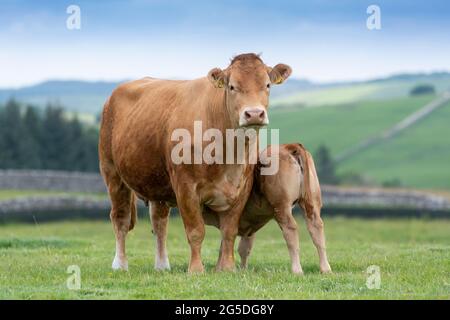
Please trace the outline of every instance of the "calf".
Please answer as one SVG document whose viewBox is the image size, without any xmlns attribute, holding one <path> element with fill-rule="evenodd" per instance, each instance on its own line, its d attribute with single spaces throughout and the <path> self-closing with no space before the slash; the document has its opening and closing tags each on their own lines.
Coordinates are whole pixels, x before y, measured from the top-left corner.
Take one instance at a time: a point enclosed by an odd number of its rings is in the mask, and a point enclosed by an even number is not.
<svg viewBox="0 0 450 320">
<path fill-rule="evenodd" d="M 287 245 L 291 259 L 292 271 L 299 274 L 303 274 L 299 254 L 299 242 L 297 224 L 292 214 L 292 208 L 297 202 L 303 210 L 309 232 L 313 242 L 317 249 L 319 257 L 320 271 L 324 273 L 331 272 L 326 253 L 323 224 L 320 214 L 322 204 L 321 199 L 321 191 L 312 156 L 301 144 L 285 144 L 279 146 L 278 151 L 271 147 L 261 153 L 260 163 L 266 163 L 265 157 L 270 153 L 272 161 L 279 161 L 279 170 L 273 175 L 260 175 L 260 164 L 255 171 L 255 180 L 252 192 L 247 202 L 239 223 L 239 229 L 238 233 L 241 237 L 238 250 L 241 258 L 241 267 L 246 268 L 255 237 L 255 233 L 272 219 L 276 220 L 281 229 Z M 205 223 L 219 227 L 220 223 L 215 214 L 205 214 Z"/>
</svg>

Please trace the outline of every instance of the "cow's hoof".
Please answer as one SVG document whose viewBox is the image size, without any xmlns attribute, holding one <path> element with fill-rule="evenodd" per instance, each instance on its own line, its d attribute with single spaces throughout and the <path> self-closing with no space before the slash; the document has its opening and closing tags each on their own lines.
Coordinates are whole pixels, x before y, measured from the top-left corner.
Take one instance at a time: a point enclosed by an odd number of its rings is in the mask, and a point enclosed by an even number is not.
<svg viewBox="0 0 450 320">
<path fill-rule="evenodd" d="M 326 262 L 322 265 L 320 265 L 320 272 L 323 274 L 332 273 L 331 267 L 330 266 L 328 262 Z"/>
<path fill-rule="evenodd" d="M 322 274 L 331 274 L 332 272 L 331 268 L 323 268 L 325 269 L 321 269 L 320 272 Z"/>
<path fill-rule="evenodd" d="M 172 268 L 170 268 L 170 264 L 168 259 L 162 259 L 160 260 L 156 260 L 155 263 L 155 270 L 160 271 L 168 271 Z"/>
<path fill-rule="evenodd" d="M 120 259 L 116 256 L 113 261 L 112 264 L 112 269 L 115 270 L 119 270 L 128 271 L 128 263 L 126 260 L 122 259 Z"/>
<path fill-rule="evenodd" d="M 304 274 L 302 269 L 294 269 L 293 268 L 292 273 L 299 276 L 303 276 Z"/>
<path fill-rule="evenodd" d="M 240 267 L 241 270 L 247 270 L 248 269 L 248 265 L 246 264 L 241 264 Z"/>
<path fill-rule="evenodd" d="M 198 264 L 194 265 L 190 265 L 188 271 L 189 274 L 200 274 L 204 273 L 204 268 L 202 264 Z"/>
<path fill-rule="evenodd" d="M 236 270 L 236 268 L 234 264 L 232 265 L 217 265 L 215 270 L 217 271 L 215 272 L 235 272 Z"/>
</svg>

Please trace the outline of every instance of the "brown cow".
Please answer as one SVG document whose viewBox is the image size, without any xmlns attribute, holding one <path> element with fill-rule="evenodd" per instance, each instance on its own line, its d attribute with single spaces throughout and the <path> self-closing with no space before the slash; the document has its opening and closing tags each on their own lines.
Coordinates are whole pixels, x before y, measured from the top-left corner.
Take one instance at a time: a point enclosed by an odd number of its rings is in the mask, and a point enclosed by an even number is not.
<svg viewBox="0 0 450 320">
<path fill-rule="evenodd" d="M 282 83 L 291 73 L 291 68 L 283 63 L 270 68 L 256 54 L 244 54 L 235 57 L 226 69 L 213 68 L 206 77 L 189 81 L 176 81 L 147 78 L 120 85 L 106 103 L 103 111 L 99 145 L 100 167 L 110 196 L 112 207 L 110 214 L 116 237 L 116 254 L 112 265 L 114 269 L 127 269 L 128 265 L 125 252 L 125 239 L 128 232 L 134 227 L 136 214 L 135 202 L 136 196 L 150 202 L 153 227 L 157 240 L 156 269 L 170 269 L 165 247 L 169 205 L 177 205 L 180 211 L 191 250 L 189 272 L 202 272 L 201 247 L 205 232 L 202 212 L 208 210 L 217 213 L 222 235 L 221 250 L 216 270 L 233 270 L 235 265 L 233 249 L 240 216 L 252 189 L 254 164 L 174 164 L 171 158 L 171 151 L 176 143 L 170 138 L 175 129 L 184 128 L 193 134 L 194 120 L 202 121 L 203 129 L 214 128 L 221 130 L 262 126 L 268 123 L 267 109 L 269 98 L 270 85 Z"/>
</svg>

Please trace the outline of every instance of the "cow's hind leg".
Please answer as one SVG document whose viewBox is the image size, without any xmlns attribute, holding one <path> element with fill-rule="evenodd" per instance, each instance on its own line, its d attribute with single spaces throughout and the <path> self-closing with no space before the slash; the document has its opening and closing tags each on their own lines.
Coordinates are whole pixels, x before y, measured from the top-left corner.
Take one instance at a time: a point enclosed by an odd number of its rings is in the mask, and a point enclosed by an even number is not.
<svg viewBox="0 0 450 320">
<path fill-rule="evenodd" d="M 128 265 L 125 248 L 125 240 L 128 233 L 134 226 L 136 213 L 135 200 L 135 195 L 124 183 L 120 177 L 114 169 L 110 167 L 108 168 L 102 167 L 102 173 L 106 182 L 111 203 L 111 207 L 110 218 L 112 222 L 116 240 L 116 251 L 112 266 L 113 270 L 128 270 Z"/>
<path fill-rule="evenodd" d="M 156 237 L 155 267 L 156 270 L 170 270 L 170 266 L 167 252 L 166 247 L 167 230 L 169 217 L 170 208 L 165 204 L 157 201 L 152 201 L 154 202 L 150 202 L 150 212 L 153 231 Z"/>
<path fill-rule="evenodd" d="M 328 261 L 326 252 L 326 248 L 324 232 L 323 222 L 320 216 L 320 210 L 312 209 L 308 210 L 304 209 L 305 216 L 307 227 L 313 242 L 316 247 L 319 257 L 319 264 L 321 273 L 331 273 L 331 268 Z"/>
<path fill-rule="evenodd" d="M 246 269 L 248 265 L 248 258 L 251 252 L 253 245 L 255 237 L 255 234 L 254 234 L 250 236 L 242 236 L 239 243 L 238 250 L 241 260 L 240 265 L 242 269 Z"/>
</svg>

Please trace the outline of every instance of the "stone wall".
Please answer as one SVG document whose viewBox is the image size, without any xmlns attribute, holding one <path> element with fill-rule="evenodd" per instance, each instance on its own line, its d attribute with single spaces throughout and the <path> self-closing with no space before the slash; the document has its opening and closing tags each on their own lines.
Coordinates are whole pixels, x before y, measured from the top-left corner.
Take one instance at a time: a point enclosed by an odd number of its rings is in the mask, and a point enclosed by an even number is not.
<svg viewBox="0 0 450 320">
<path fill-rule="evenodd" d="M 324 206 L 331 207 L 341 206 L 352 207 L 405 208 L 427 210 L 450 210 L 450 200 L 445 197 L 428 192 L 423 191 L 405 190 L 394 190 L 375 188 L 350 188 L 331 186 L 322 186 L 322 193 Z"/>
<path fill-rule="evenodd" d="M 346 207 L 367 208 L 395 208 L 437 211 L 450 211 L 450 201 L 446 198 L 432 193 L 406 190 L 391 190 L 372 188 L 347 188 L 331 186 L 322 186 L 323 201 L 326 208 Z M 105 187 L 100 174 L 85 173 L 48 171 L 40 171 L 0 170 L 0 189 L 37 190 L 49 190 L 70 192 L 99 193 L 105 192 Z M 110 204 L 106 197 L 102 199 L 87 196 L 73 195 L 62 195 L 58 196 L 33 196 L 4 200 L 0 200 L 0 214 L 4 215 L 16 212 L 60 211 L 75 210 L 94 210 L 109 211 Z"/>
<path fill-rule="evenodd" d="M 48 190 L 74 192 L 98 193 L 107 192 L 102 178 L 99 174 L 95 173 L 67 172 L 61 171 L 31 170 L 0 170 L 0 189 L 31 190 Z"/>
<path fill-rule="evenodd" d="M 81 210 L 97 210 L 102 211 L 109 210 L 110 206 L 108 199 L 97 199 L 90 197 L 64 195 L 59 196 L 38 196 L 22 197 L 5 200 L 0 201 L 0 214 L 6 214 L 18 212 L 30 212 L 53 211 L 60 211 L 62 212 L 66 210 L 74 211 Z"/>
</svg>

